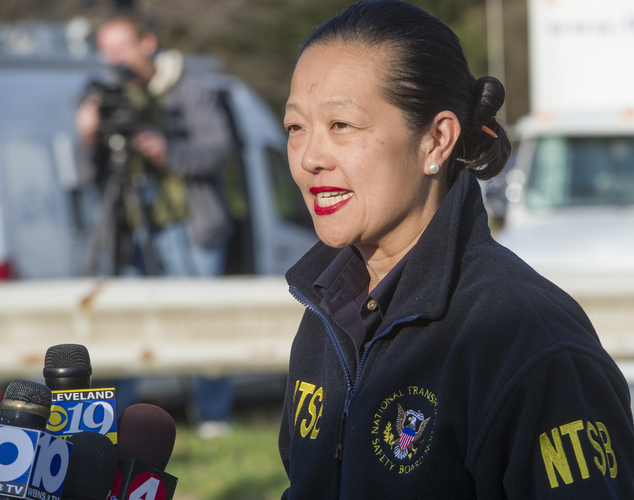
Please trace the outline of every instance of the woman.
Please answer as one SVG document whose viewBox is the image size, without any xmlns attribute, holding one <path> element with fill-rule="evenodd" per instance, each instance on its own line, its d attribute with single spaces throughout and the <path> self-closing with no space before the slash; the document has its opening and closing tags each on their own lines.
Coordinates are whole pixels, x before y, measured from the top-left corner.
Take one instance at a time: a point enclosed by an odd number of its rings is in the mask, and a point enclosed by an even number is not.
<svg viewBox="0 0 634 500">
<path fill-rule="evenodd" d="M 293 295 L 307 308 L 292 350 L 287 394 L 280 435 L 280 451 L 291 482 L 286 498 L 408 498 L 633 498 L 632 470 L 634 438 L 627 383 L 602 347 L 586 315 L 571 298 L 491 239 L 476 177 L 487 179 L 501 172 L 511 149 L 503 129 L 494 118 L 504 100 L 504 88 L 494 78 L 473 79 L 457 37 L 438 19 L 410 4 L 396 0 L 368 0 L 355 4 L 317 29 L 301 46 L 285 115 L 291 171 L 304 196 L 321 242 L 286 274 Z"/>
</svg>

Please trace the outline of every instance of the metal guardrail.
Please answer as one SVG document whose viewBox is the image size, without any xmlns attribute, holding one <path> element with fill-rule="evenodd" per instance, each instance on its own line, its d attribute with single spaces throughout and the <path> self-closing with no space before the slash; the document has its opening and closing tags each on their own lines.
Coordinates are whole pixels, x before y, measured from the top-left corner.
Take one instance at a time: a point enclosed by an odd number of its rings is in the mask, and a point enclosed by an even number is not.
<svg viewBox="0 0 634 500">
<path fill-rule="evenodd" d="M 18 378 L 36 379 L 41 377 L 46 350 L 54 344 L 77 343 L 85 345 L 90 352 L 94 373 L 100 377 L 114 377 L 144 374 L 226 373 L 270 371 L 284 373 L 287 369 L 292 341 L 304 309 L 292 298 L 282 277 L 228 277 L 213 280 L 141 279 L 76 280 L 41 282 L 17 282 L 0 286 L 0 381 Z M 546 272 L 549 278 L 577 299 L 590 317 L 605 347 L 617 362 L 634 387 L 634 276 L 558 275 Z"/>
</svg>

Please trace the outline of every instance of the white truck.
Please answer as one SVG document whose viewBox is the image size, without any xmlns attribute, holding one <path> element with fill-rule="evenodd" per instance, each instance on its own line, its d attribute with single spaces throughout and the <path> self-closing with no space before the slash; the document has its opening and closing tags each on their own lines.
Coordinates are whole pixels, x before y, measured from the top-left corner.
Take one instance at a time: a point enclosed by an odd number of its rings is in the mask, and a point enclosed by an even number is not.
<svg viewBox="0 0 634 500">
<path fill-rule="evenodd" d="M 630 0 L 529 0 L 530 72 L 530 114 L 518 122 L 516 130 L 520 140 L 514 169 L 507 173 L 506 195 L 509 200 L 504 228 L 496 237 L 544 274 L 567 272 L 572 273 L 634 273 L 634 84 L 634 3 Z"/>
<path fill-rule="evenodd" d="M 515 252 L 537 270 L 577 298 L 589 314 L 604 344 L 621 365 L 628 378 L 634 380 L 634 276 L 634 2 L 630 0 L 529 0 L 530 114 L 519 121 L 516 127 L 519 143 L 513 167 L 506 174 L 506 196 L 509 200 L 504 226 L 496 235 L 497 240 Z"/>
</svg>

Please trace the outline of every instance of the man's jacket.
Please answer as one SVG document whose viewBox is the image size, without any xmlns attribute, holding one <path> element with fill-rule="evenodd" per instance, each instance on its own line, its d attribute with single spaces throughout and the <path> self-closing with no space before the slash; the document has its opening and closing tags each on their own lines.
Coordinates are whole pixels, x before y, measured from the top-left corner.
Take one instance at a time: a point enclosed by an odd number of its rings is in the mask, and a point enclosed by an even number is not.
<svg viewBox="0 0 634 500">
<path fill-rule="evenodd" d="M 156 168 L 145 162 L 146 175 L 159 177 L 161 192 L 160 203 L 152 203 L 150 217 L 156 226 L 161 227 L 168 223 L 186 218 L 189 222 L 194 242 L 199 245 L 210 245 L 226 242 L 233 228 L 219 190 L 221 172 L 234 147 L 232 134 L 228 118 L 217 94 L 203 87 L 199 79 L 184 72 L 183 56 L 177 51 L 160 52 L 155 59 L 156 73 L 142 93 L 147 95 L 147 101 L 152 103 L 151 109 L 143 111 L 141 123 L 135 125 L 156 128 L 167 137 L 168 149 L 165 165 Z M 102 152 L 80 145 L 77 152 L 77 167 L 80 180 L 83 185 L 100 184 L 107 173 L 93 160 Z M 142 99 L 132 99 L 134 105 Z M 151 114 L 155 119 L 146 119 Z"/>
</svg>

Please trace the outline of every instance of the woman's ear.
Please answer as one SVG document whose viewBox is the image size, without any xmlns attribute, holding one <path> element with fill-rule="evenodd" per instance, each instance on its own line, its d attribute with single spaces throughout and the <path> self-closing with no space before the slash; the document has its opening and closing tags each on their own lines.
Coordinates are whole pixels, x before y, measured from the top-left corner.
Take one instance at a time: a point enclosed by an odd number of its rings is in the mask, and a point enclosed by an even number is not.
<svg viewBox="0 0 634 500">
<path fill-rule="evenodd" d="M 450 111 L 442 111 L 436 115 L 427 134 L 427 140 L 422 142 L 420 147 L 424 148 L 425 158 L 424 170 L 426 175 L 433 175 L 437 173 L 441 170 L 444 163 L 448 160 L 459 137 L 461 132 L 460 122 L 454 113 Z"/>
</svg>

